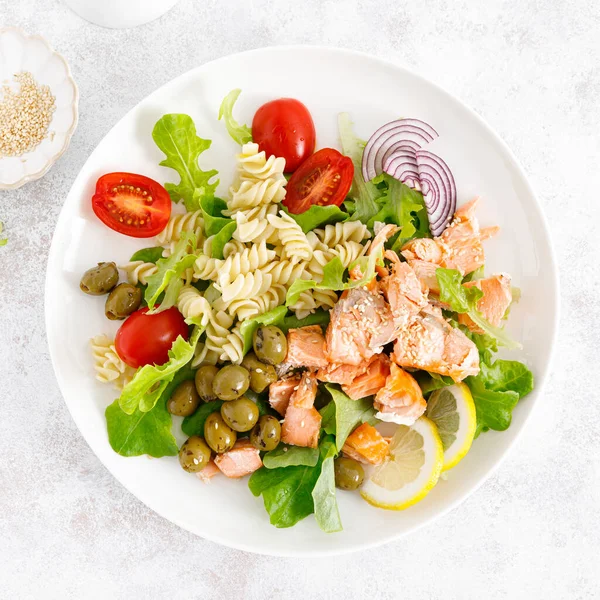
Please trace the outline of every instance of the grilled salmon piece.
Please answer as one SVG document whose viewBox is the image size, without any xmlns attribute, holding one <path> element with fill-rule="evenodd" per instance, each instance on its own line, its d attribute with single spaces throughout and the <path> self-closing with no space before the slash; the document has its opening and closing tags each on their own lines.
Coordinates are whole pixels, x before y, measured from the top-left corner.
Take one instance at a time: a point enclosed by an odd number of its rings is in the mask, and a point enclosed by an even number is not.
<svg viewBox="0 0 600 600">
<path fill-rule="evenodd" d="M 379 293 L 372 293 L 363 288 L 353 288 L 346 296 L 341 298 L 332 310 L 330 322 L 326 335 L 326 347 L 327 357 L 331 363 L 358 366 L 367 361 L 375 354 L 381 352 L 383 346 L 395 338 L 396 333 L 391 311 L 388 304 Z"/>
<path fill-rule="evenodd" d="M 365 464 L 371 464 L 376 465 L 382 463 L 389 451 L 389 445 L 378 431 L 374 427 L 367 423 L 363 423 L 352 432 L 348 437 L 341 451 L 347 456 Z"/>
<path fill-rule="evenodd" d="M 395 252 L 386 250 L 385 257 L 392 261 L 392 271 L 380 281 L 380 286 L 391 308 L 396 326 L 400 328 L 406 326 L 422 309 L 428 305 L 428 287 L 423 288 L 416 274 L 409 264 L 401 261 Z"/>
<path fill-rule="evenodd" d="M 478 220 L 475 216 L 475 210 L 479 199 L 476 198 L 457 210 L 452 221 L 441 236 L 432 240 L 420 239 L 409 241 L 402 249 L 402 254 L 412 266 L 414 260 L 420 260 L 438 265 L 445 268 L 458 270 L 463 276 L 474 271 L 484 264 L 485 260 L 482 242 L 499 232 L 499 227 L 491 227 L 480 229 Z"/>
<path fill-rule="evenodd" d="M 297 389 L 301 379 L 300 373 L 289 377 L 282 378 L 277 381 L 270 384 L 269 389 L 269 402 L 273 409 L 283 416 L 285 415 L 290 399 L 295 390 Z"/>
<path fill-rule="evenodd" d="M 292 445 L 316 448 L 318 445 L 322 415 L 313 407 L 317 391 L 317 380 L 313 373 L 305 371 L 297 388 L 293 393 L 289 401 L 282 427 L 281 441 Z"/>
<path fill-rule="evenodd" d="M 329 362 L 325 354 L 325 338 L 319 325 L 313 325 L 289 330 L 287 337 L 288 350 L 284 363 L 292 367 L 302 367 L 317 368 L 326 367 Z"/>
<path fill-rule="evenodd" d="M 369 396 L 376 394 L 385 384 L 390 371 L 390 362 L 387 356 L 383 354 L 378 354 L 373 357 L 367 366 L 364 372 L 355 377 L 352 382 L 341 386 L 345 394 L 353 400 L 357 400 Z"/>
<path fill-rule="evenodd" d="M 477 304 L 477 308 L 490 324 L 496 326 L 500 325 L 503 318 L 512 301 L 511 281 L 509 276 L 504 274 L 499 274 L 485 279 L 473 281 L 463 285 L 467 287 L 477 286 L 484 294 Z M 476 333 L 485 333 L 465 314 L 459 314 L 458 319 L 460 323 L 465 325 L 472 331 Z"/>
<path fill-rule="evenodd" d="M 413 424 L 426 410 L 426 403 L 417 381 L 408 373 L 392 362 L 390 369 L 390 373 L 386 380 L 385 384 L 376 394 L 373 407 L 378 410 L 377 417 L 381 420 L 409 426 Z"/>
<path fill-rule="evenodd" d="M 230 478 L 239 478 L 252 473 L 262 467 L 262 462 L 260 456 L 259 451 L 253 447 L 249 440 L 245 439 L 241 439 L 236 442 L 232 449 L 222 454 L 217 455 L 214 460 L 216 467 L 226 476 Z"/>
<path fill-rule="evenodd" d="M 357 377 L 366 371 L 367 365 L 369 363 L 364 362 L 359 365 L 349 365 L 333 363 L 324 368 L 320 369 L 316 372 L 317 379 L 324 382 L 342 384 L 350 384 Z"/>
<path fill-rule="evenodd" d="M 399 331 L 391 358 L 400 367 L 422 369 L 435 373 L 452 377 L 456 382 L 462 381 L 466 376 L 475 375 L 479 372 L 479 355 L 475 344 L 461 331 L 450 326 L 441 316 L 441 311 L 432 308 L 423 311 L 410 323 Z"/>
<path fill-rule="evenodd" d="M 215 464 L 214 460 L 211 459 L 204 468 L 200 471 L 196 473 L 198 478 L 205 483 L 210 483 L 210 479 L 216 475 L 220 473 L 220 471 Z"/>
</svg>

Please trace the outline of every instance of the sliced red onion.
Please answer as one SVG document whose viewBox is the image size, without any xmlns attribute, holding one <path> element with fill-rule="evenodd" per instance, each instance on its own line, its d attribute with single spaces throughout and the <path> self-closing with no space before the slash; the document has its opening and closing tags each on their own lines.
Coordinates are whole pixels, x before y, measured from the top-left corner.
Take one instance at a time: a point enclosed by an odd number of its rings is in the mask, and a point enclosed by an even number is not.
<svg viewBox="0 0 600 600">
<path fill-rule="evenodd" d="M 404 148 L 390 155 L 383 165 L 383 171 L 392 177 L 406 184 L 409 181 L 413 182 L 419 179 L 418 165 L 416 157 L 416 152 L 411 148 Z"/>
<path fill-rule="evenodd" d="M 419 179 L 429 220 L 430 229 L 433 236 L 438 237 L 444 231 L 451 219 L 456 209 L 456 187 L 454 178 L 447 164 L 439 156 L 427 151 L 419 150 L 415 153 L 418 165 Z"/>
<path fill-rule="evenodd" d="M 438 133 L 428 124 L 418 119 L 399 119 L 386 124 L 381 127 L 371 136 L 364 150 L 362 162 L 362 171 L 365 181 L 369 181 L 384 171 L 384 163 L 394 152 L 402 147 L 410 147 L 414 150 L 418 150 L 421 146 L 430 142 L 438 137 Z"/>
</svg>

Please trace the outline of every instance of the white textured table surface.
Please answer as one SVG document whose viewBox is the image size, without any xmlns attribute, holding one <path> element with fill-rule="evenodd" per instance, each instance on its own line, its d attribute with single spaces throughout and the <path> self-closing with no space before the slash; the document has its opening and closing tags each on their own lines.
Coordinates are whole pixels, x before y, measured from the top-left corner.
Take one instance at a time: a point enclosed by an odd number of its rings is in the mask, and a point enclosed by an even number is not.
<svg viewBox="0 0 600 600">
<path fill-rule="evenodd" d="M 600 226 L 600 8 L 595 0 L 473 0 L 402 2 L 395 0 L 183 0 L 170 13 L 154 23 L 129 31 L 104 30 L 82 21 L 56 0 L 0 0 L 0 25 L 15 25 L 44 36 L 68 59 L 81 93 L 79 126 L 67 153 L 47 176 L 16 191 L 0 193 L 0 220 L 4 220 L 10 242 L 0 252 L 0 597 L 10 599 L 154 598 L 253 599 L 397 598 L 440 599 L 594 598 L 600 595 L 600 396 L 598 392 L 600 325 L 600 239 L 595 229 Z M 401 62 L 447 88 L 486 118 L 517 154 L 537 191 L 550 223 L 561 269 L 562 317 L 555 364 L 543 401 L 522 438 L 498 472 L 467 502 L 433 525 L 386 547 L 340 558 L 307 560 L 266 558 L 238 552 L 199 539 L 155 515 L 118 484 L 93 455 L 70 418 L 53 375 L 44 334 L 43 291 L 47 253 L 60 208 L 74 178 L 95 145 L 125 112 L 158 86 L 205 61 L 246 49 L 291 42 L 351 47 Z"/>
</svg>

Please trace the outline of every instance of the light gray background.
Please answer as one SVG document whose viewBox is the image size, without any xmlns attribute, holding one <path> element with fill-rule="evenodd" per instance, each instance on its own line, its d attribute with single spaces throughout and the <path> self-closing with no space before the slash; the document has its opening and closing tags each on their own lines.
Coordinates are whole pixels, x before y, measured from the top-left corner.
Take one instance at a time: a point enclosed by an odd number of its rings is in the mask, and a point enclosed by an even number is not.
<svg viewBox="0 0 600 600">
<path fill-rule="evenodd" d="M 0 598 L 121 598 L 286 599 L 299 598 L 538 599 L 599 598 L 600 576 L 600 398 L 597 390 L 600 359 L 599 239 L 600 211 L 600 8 L 595 0 L 419 0 L 415 2 L 392 0 L 184 0 L 158 21 L 130 31 L 101 30 L 79 19 L 56 0 L 0 0 L 0 25 L 14 25 L 45 36 L 68 60 L 80 89 L 80 122 L 69 150 L 48 175 L 18 191 L 0 192 L 0 219 L 5 222 L 10 242 L 0 253 Z M 561 271 L 562 317 L 555 364 L 543 401 L 529 427 L 502 467 L 474 496 L 442 520 L 392 545 L 340 558 L 307 560 L 266 558 L 238 552 L 199 539 L 155 515 L 119 485 L 92 454 L 70 418 L 53 375 L 44 334 L 43 295 L 46 258 L 55 223 L 71 183 L 93 148 L 121 116 L 142 98 L 177 75 L 214 58 L 254 47 L 290 43 L 324 44 L 354 48 L 403 63 L 448 89 L 481 114 L 505 139 L 521 161 L 539 195 L 551 227 Z"/>
</svg>

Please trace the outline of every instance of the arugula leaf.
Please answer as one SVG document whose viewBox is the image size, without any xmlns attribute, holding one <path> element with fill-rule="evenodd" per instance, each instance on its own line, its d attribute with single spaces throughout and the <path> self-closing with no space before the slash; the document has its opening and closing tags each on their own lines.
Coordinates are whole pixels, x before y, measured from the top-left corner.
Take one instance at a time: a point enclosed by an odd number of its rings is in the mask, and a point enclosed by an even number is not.
<svg viewBox="0 0 600 600">
<path fill-rule="evenodd" d="M 248 126 L 239 124 L 234 118 L 232 114 L 234 106 L 241 92 L 241 89 L 234 89 L 228 93 L 223 100 L 219 109 L 218 120 L 224 119 L 227 130 L 232 139 L 237 143 L 241 145 L 253 141 L 251 129 Z"/>
<path fill-rule="evenodd" d="M 325 387 L 331 395 L 335 406 L 335 424 L 336 446 L 338 451 L 340 451 L 350 433 L 359 425 L 366 422 L 371 424 L 375 424 L 379 421 L 375 418 L 375 411 L 372 400 L 368 398 L 364 398 L 359 400 L 353 400 L 341 391 L 326 383 Z"/>
<path fill-rule="evenodd" d="M 123 456 L 138 456 L 146 454 L 155 458 L 178 455 L 178 447 L 175 439 L 171 432 L 172 420 L 170 413 L 166 410 L 166 404 L 176 387 L 184 381 L 194 378 L 195 371 L 188 365 L 178 371 L 171 382 L 167 385 L 153 409 L 147 412 L 142 412 L 137 408 L 133 414 L 128 415 L 122 411 L 117 400 L 107 407 L 105 413 L 109 442 L 114 451 Z"/>
<path fill-rule="evenodd" d="M 328 533 L 337 532 L 343 529 L 336 499 L 336 494 L 334 468 L 334 459 L 337 453 L 335 443 L 333 436 L 328 435 L 322 440 L 319 450 L 322 462 L 320 474 L 312 491 L 312 495 L 314 506 L 315 519 L 322 530 Z"/>
<path fill-rule="evenodd" d="M 305 234 L 317 228 L 323 227 L 328 224 L 333 224 L 345 221 L 351 216 L 346 212 L 342 211 L 338 206 L 332 205 L 323 206 L 317 205 L 313 205 L 306 211 L 299 214 L 291 214 L 284 206 L 282 210 L 296 221 Z"/>
<path fill-rule="evenodd" d="M 491 325 L 483 316 L 477 308 L 477 304 L 483 294 L 476 286 L 466 287 L 462 285 L 462 277 L 459 271 L 450 269 L 437 268 L 436 275 L 440 288 L 440 300 L 450 306 L 451 310 L 460 313 L 465 313 L 488 335 L 493 338 L 499 343 L 509 349 L 518 349 L 522 346 L 510 338 L 502 328 Z"/>
<path fill-rule="evenodd" d="M 189 436 L 197 436 L 204 437 L 204 425 L 208 416 L 214 412 L 219 411 L 224 402 L 220 400 L 213 401 L 201 404 L 199 408 L 191 415 L 183 419 L 181 428 L 184 433 Z"/>
<path fill-rule="evenodd" d="M 240 333 L 244 342 L 244 355 L 248 352 L 252 346 L 252 342 L 253 334 L 260 325 L 277 325 L 284 318 L 287 313 L 287 308 L 283 306 L 279 306 L 273 310 L 242 322 L 240 326 Z"/>
<path fill-rule="evenodd" d="M 263 458 L 263 464 L 267 469 L 271 469 L 292 466 L 309 466 L 313 467 L 317 465 L 319 458 L 319 450 L 315 448 L 292 446 L 282 443 L 280 443 L 274 450 L 267 452 Z"/>
<path fill-rule="evenodd" d="M 161 245 L 157 247 L 145 248 L 138 251 L 134 253 L 130 259 L 131 262 L 137 261 L 141 261 L 149 263 L 155 263 L 162 258 L 163 253 L 164 249 Z"/>
<path fill-rule="evenodd" d="M 169 193 L 172 200 L 178 202 L 183 199 L 187 211 L 192 212 L 199 209 L 199 197 L 208 196 L 213 196 L 218 184 L 218 180 L 211 183 L 211 179 L 219 174 L 216 170 L 204 171 L 199 168 L 198 161 L 199 155 L 210 147 L 212 141 L 202 139 L 196 135 L 196 128 L 191 116 L 183 114 L 166 114 L 155 124 L 152 134 L 153 139 L 159 148 L 167 157 L 159 165 L 172 168 L 177 171 L 181 179 L 179 184 L 166 183 L 165 187 Z"/>
<path fill-rule="evenodd" d="M 352 125 L 353 125 L 348 113 L 340 113 L 338 117 L 338 126 L 341 145 L 343 154 L 351 158 L 354 166 L 354 174 L 352 187 L 350 193 L 351 198 L 354 201 L 353 210 L 350 220 L 354 221 L 358 220 L 366 224 L 378 213 L 379 207 L 375 199 L 381 195 L 375 184 L 371 182 L 365 182 L 362 173 L 362 157 L 366 143 L 355 136 Z"/>
<path fill-rule="evenodd" d="M 195 247 L 196 242 L 196 238 L 195 234 L 188 232 L 183 232 L 170 257 L 159 259 L 156 264 L 157 268 L 157 272 L 147 278 L 147 287 L 144 296 L 146 302 L 150 310 L 152 310 L 160 294 L 164 291 L 171 285 L 170 291 L 166 295 L 161 304 L 161 310 L 165 310 L 175 304 L 177 300 L 177 296 L 183 284 L 180 278 L 184 271 L 193 265 L 197 257 L 195 254 L 188 254 L 188 246 Z"/>
<path fill-rule="evenodd" d="M 176 372 L 188 363 L 193 357 L 198 340 L 204 329 L 196 326 L 188 342 L 180 336 L 174 341 L 168 354 L 170 359 L 163 365 L 145 365 L 138 370 L 133 378 L 124 388 L 118 401 L 121 409 L 128 415 L 133 414 L 138 407 L 141 412 L 148 412 L 154 407 L 168 385 L 174 378 Z"/>
</svg>

